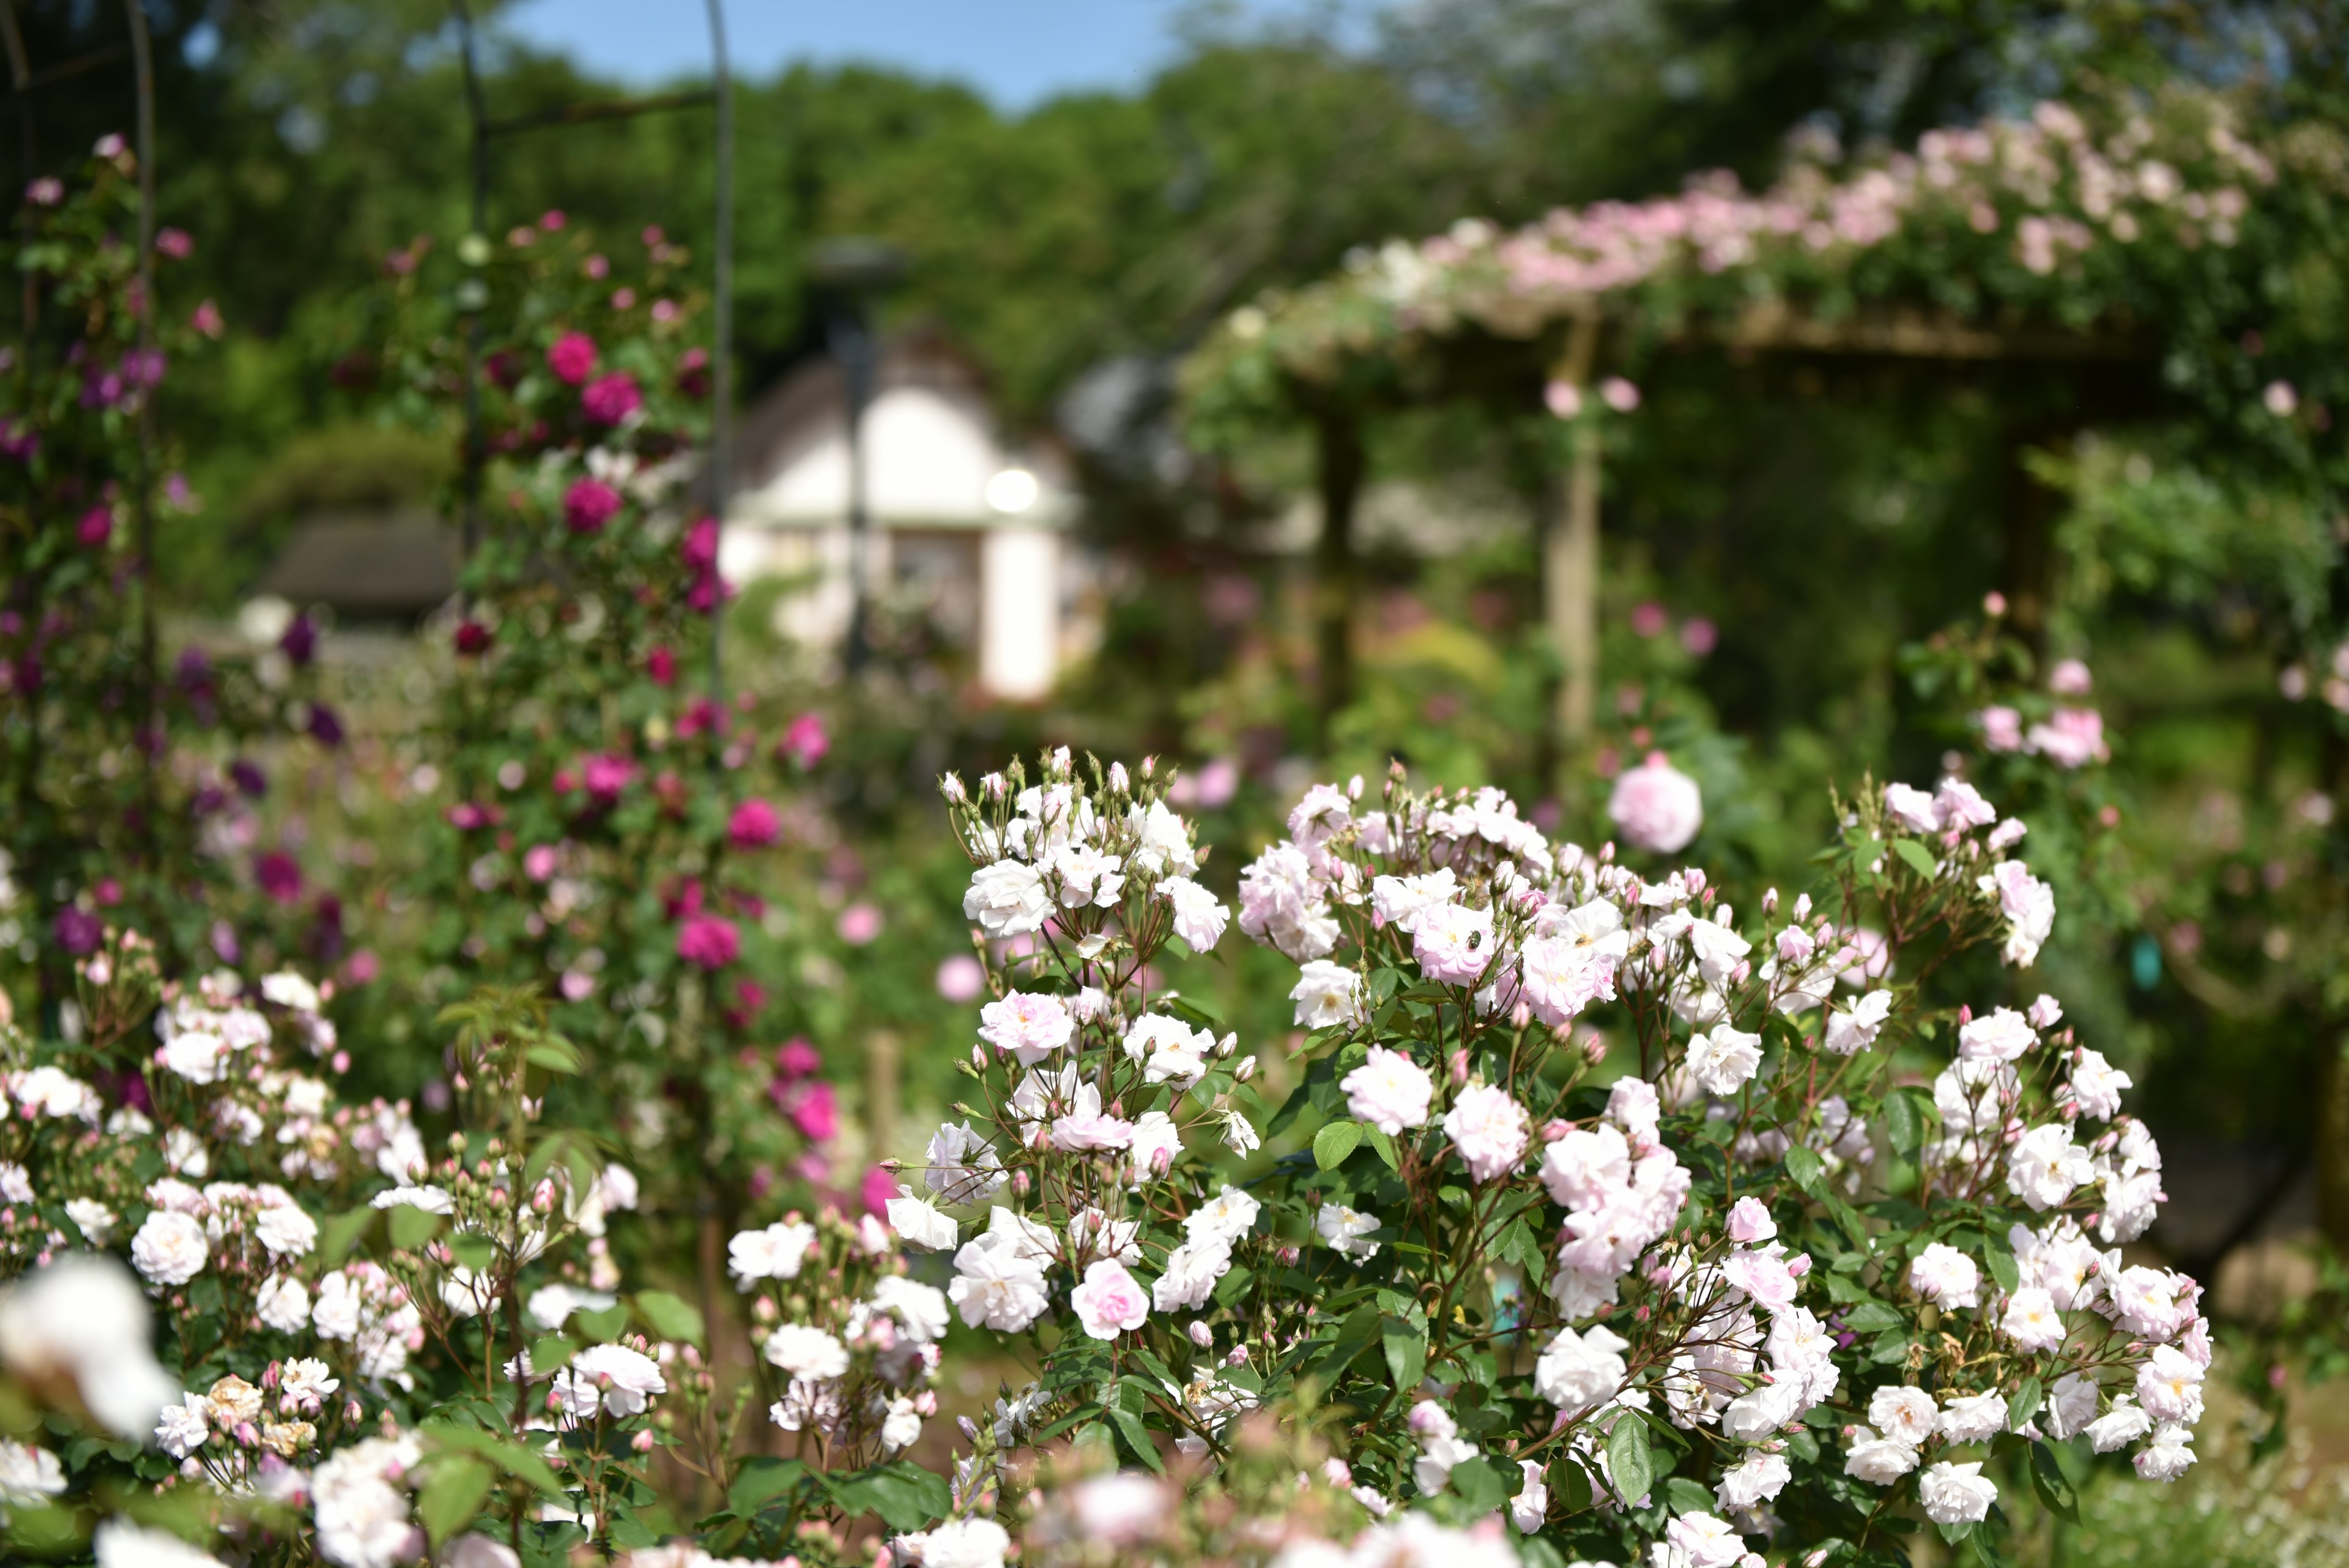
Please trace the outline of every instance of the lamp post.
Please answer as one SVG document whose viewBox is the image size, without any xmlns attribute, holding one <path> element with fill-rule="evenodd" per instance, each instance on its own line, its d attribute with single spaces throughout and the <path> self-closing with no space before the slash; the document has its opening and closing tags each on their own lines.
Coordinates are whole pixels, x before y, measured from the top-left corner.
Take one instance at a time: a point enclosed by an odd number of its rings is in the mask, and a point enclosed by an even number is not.
<svg viewBox="0 0 2349 1568">
<path fill-rule="evenodd" d="M 863 420 L 871 398 L 873 373 L 877 356 L 871 315 L 873 301 L 903 278 L 909 264 L 904 253 L 882 241 L 864 237 L 843 237 L 819 242 L 811 252 L 808 266 L 809 280 L 832 296 L 826 328 L 828 348 L 843 371 L 848 461 L 847 517 L 850 534 L 851 609 L 845 658 L 851 674 L 861 670 L 869 657 L 868 616 L 871 520 L 864 458 Z"/>
</svg>

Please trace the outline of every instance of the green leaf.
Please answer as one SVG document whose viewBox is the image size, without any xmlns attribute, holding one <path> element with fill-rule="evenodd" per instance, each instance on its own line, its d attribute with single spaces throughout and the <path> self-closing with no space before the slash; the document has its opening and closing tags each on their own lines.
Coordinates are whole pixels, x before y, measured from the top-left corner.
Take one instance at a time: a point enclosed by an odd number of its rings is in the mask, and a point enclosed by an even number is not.
<svg viewBox="0 0 2349 1568">
<path fill-rule="evenodd" d="M 1877 1334 L 1904 1326 L 1904 1320 L 1899 1313 L 1882 1303 L 1870 1300 L 1865 1302 L 1844 1314 L 1844 1327 L 1857 1334 Z"/>
<path fill-rule="evenodd" d="M 1405 1399 L 1419 1386 L 1424 1375 L 1427 1347 L 1420 1324 L 1390 1318 L 1384 1321 L 1381 1331 L 1385 1357 L 1393 1380 L 1393 1386 Z"/>
<path fill-rule="evenodd" d="M 1645 1422 L 1628 1408 L 1619 1416 L 1605 1447 L 1609 1472 L 1619 1494 L 1627 1504 L 1634 1504 L 1651 1490 L 1655 1475 Z"/>
<path fill-rule="evenodd" d="M 544 1376 L 565 1366 L 575 1353 L 577 1347 L 568 1339 L 558 1334 L 535 1338 L 529 1349 L 530 1365 L 534 1375 Z"/>
<path fill-rule="evenodd" d="M 571 1321 L 582 1334 L 597 1343 L 608 1343 L 616 1340 L 627 1325 L 628 1311 L 625 1303 L 617 1303 L 609 1308 L 593 1312 L 581 1312 L 574 1314 Z"/>
<path fill-rule="evenodd" d="M 1154 1445 L 1137 1415 L 1120 1407 L 1112 1407 L 1106 1413 L 1129 1452 L 1155 1473 L 1163 1473 L 1163 1462 Z"/>
<path fill-rule="evenodd" d="M 1935 858 L 1919 841 L 1909 838 L 1900 838 L 1893 841 L 1892 847 L 1900 859 L 1921 877 L 1930 880 L 1936 875 Z"/>
<path fill-rule="evenodd" d="M 412 1205 L 399 1204 L 388 1210 L 388 1229 L 391 1244 L 396 1250 L 410 1251 L 421 1249 L 441 1228 L 441 1218 Z"/>
<path fill-rule="evenodd" d="M 1214 1299 L 1219 1305 L 1229 1307 L 1243 1297 L 1253 1282 L 1254 1277 L 1252 1271 L 1244 1266 L 1235 1266 L 1217 1283 L 1214 1292 Z"/>
<path fill-rule="evenodd" d="M 1312 1151 L 1317 1168 L 1324 1171 L 1334 1169 L 1354 1152 L 1362 1141 L 1364 1127 L 1357 1121 L 1333 1121 L 1320 1128 L 1313 1139 Z"/>
<path fill-rule="evenodd" d="M 1985 1258 L 1989 1271 L 2002 1291 L 2011 1293 L 2019 1287 L 2020 1278 L 2019 1270 L 2013 1251 L 2005 1237 L 1993 1228 L 1987 1227 L 1984 1241 Z"/>
<path fill-rule="evenodd" d="M 1889 1139 L 1895 1151 L 1904 1156 L 1913 1153 L 1922 1143 L 1923 1130 L 1915 1103 L 1906 1095 L 1896 1091 L 1885 1098 L 1881 1105 L 1884 1123 Z"/>
<path fill-rule="evenodd" d="M 753 1514 L 764 1504 L 800 1486 L 806 1469 L 801 1460 L 756 1456 L 747 1459 L 728 1493 L 728 1507 L 738 1514 Z"/>
<path fill-rule="evenodd" d="M 525 1054 L 525 1059 L 529 1064 L 554 1073 L 575 1076 L 582 1069 L 582 1062 L 578 1053 L 569 1043 L 555 1036 L 546 1036 L 530 1045 Z"/>
<path fill-rule="evenodd" d="M 1365 1137 L 1370 1146 L 1383 1163 L 1392 1170 L 1399 1170 L 1399 1155 L 1392 1138 L 1380 1128 L 1365 1127 Z"/>
<path fill-rule="evenodd" d="M 418 1517 L 436 1547 L 473 1520 L 494 1481 L 494 1468 L 483 1459 L 469 1454 L 446 1454 L 435 1460 L 417 1503 Z"/>
<path fill-rule="evenodd" d="M 1667 1480 L 1663 1485 L 1665 1501 L 1671 1511 L 1676 1514 L 1692 1512 L 1711 1513 L 1716 1506 L 1716 1499 L 1711 1490 L 1690 1479 L 1676 1476 Z"/>
<path fill-rule="evenodd" d="M 1206 1005 L 1187 996 L 1177 996 L 1162 1001 L 1164 1010 L 1195 1025 L 1213 1029 L 1222 1026 L 1225 1021 L 1221 1015 Z"/>
<path fill-rule="evenodd" d="M 1568 1514 L 1579 1513 L 1591 1508 L 1594 1504 L 1596 1490 L 1592 1474 L 1579 1462 L 1569 1459 L 1562 1462 L 1563 1485 L 1559 1490 Z M 1554 1464 L 1552 1473 L 1557 1474 L 1561 1467 Z"/>
<path fill-rule="evenodd" d="M 1963 1521 L 1959 1522 L 1937 1524 L 1936 1529 L 1945 1542 L 1953 1546 L 1965 1540 L 1972 1534 L 1976 1527 L 1975 1521 Z"/>
<path fill-rule="evenodd" d="M 2050 1511 L 2070 1523 L 2079 1524 L 2076 1491 L 2061 1469 L 2054 1455 L 2044 1441 L 2032 1443 L 2030 1470 L 2034 1491 Z"/>
<path fill-rule="evenodd" d="M 951 1510 L 951 1496 L 945 1479 L 903 1460 L 854 1475 L 828 1478 L 827 1485 L 843 1508 L 854 1513 L 874 1512 L 895 1531 L 916 1531 L 943 1517 Z"/>
<path fill-rule="evenodd" d="M 634 1299 L 636 1316 L 658 1339 L 700 1345 L 705 1342 L 705 1326 L 700 1310 L 668 1292 L 652 1290 L 638 1293 Z"/>
<path fill-rule="evenodd" d="M 1448 1479 L 1448 1489 L 1456 1494 L 1466 1510 L 1473 1514 L 1483 1515 L 1498 1509 L 1506 1502 L 1508 1496 L 1502 1474 L 1483 1457 L 1465 1460 L 1453 1469 Z"/>
<path fill-rule="evenodd" d="M 340 1263 L 358 1243 L 378 1212 L 370 1207 L 362 1208 L 328 1218 L 321 1226 L 317 1248 L 318 1263 L 321 1268 L 330 1269 Z"/>
<path fill-rule="evenodd" d="M 428 1422 L 420 1431 L 440 1449 L 462 1449 L 478 1455 L 542 1491 L 555 1495 L 562 1490 L 546 1460 L 535 1451 L 480 1428 L 459 1425 L 452 1422 Z"/>
<path fill-rule="evenodd" d="M 1796 1145 L 1787 1149 L 1784 1161 L 1786 1170 L 1798 1188 L 1807 1194 L 1816 1197 L 1825 1172 L 1824 1162 L 1818 1154 L 1806 1147 Z"/>
<path fill-rule="evenodd" d="M 2018 1429 L 2030 1421 L 2040 1410 L 2044 1402 L 2044 1391 L 2040 1379 L 2033 1375 L 2024 1378 L 2008 1401 L 2009 1429 Z"/>
</svg>

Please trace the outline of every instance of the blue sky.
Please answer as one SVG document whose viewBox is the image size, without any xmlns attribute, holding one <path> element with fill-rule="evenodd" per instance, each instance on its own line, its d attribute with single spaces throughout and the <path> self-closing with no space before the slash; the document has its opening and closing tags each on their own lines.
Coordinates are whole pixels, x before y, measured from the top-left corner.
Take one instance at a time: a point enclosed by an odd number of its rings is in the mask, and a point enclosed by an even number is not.
<svg viewBox="0 0 2349 1568">
<path fill-rule="evenodd" d="M 1174 24 L 1187 9 L 1183 0 L 727 0 L 726 15 L 736 70 L 744 75 L 764 75 L 800 58 L 831 65 L 855 59 L 966 80 L 1005 109 L 1021 109 L 1061 91 L 1081 88 L 1126 90 L 1138 87 L 1175 51 Z M 700 0 L 519 0 L 503 20 L 508 30 L 539 46 L 564 50 L 590 69 L 640 85 L 707 70 L 708 37 Z M 1248 16 L 1294 15 L 1321 8 L 1314 0 L 1245 0 L 1228 9 Z"/>
</svg>

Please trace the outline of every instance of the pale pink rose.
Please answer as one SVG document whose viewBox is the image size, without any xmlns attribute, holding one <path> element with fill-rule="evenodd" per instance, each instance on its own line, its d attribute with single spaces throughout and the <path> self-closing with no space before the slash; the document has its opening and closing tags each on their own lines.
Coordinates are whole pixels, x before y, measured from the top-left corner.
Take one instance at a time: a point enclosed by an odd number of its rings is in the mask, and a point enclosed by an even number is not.
<svg viewBox="0 0 2349 1568">
<path fill-rule="evenodd" d="M 1982 728 L 1986 747 L 1995 753 L 2013 753 L 2023 749 L 2023 737 L 2018 710 L 2007 705 L 1992 705 L 1975 714 L 1975 721 Z"/>
<path fill-rule="evenodd" d="M 2104 738 L 2101 716 L 2095 709 L 2057 709 L 2046 722 L 2032 726 L 2025 738 L 2027 748 L 2066 770 L 2109 759 L 2109 750 Z"/>
<path fill-rule="evenodd" d="M 2093 679 L 2088 667 L 2079 659 L 2067 659 L 2057 662 L 2049 674 L 2049 690 L 2055 694 L 2070 696 L 2085 696 L 2093 691 Z"/>
<path fill-rule="evenodd" d="M 1763 1252 L 1741 1251 L 1733 1252 L 1723 1264 L 1723 1273 L 1729 1282 L 1764 1307 L 1775 1311 L 1792 1304 L 1798 1288 L 1796 1278 L 1785 1262 Z"/>
<path fill-rule="evenodd" d="M 1663 855 L 1677 853 L 1693 840 L 1702 822 L 1702 795 L 1695 780 L 1676 770 L 1661 752 L 1651 753 L 1640 766 L 1626 771 L 1618 778 L 1609 802 L 1609 814 L 1624 840 L 1635 848 Z"/>
<path fill-rule="evenodd" d="M 1015 1056 L 1022 1064 L 1031 1066 L 1069 1045 L 1075 1025 L 1062 999 L 1050 994 L 1013 992 L 1000 1000 L 988 1003 L 981 1010 L 979 1038 L 1003 1054 Z"/>
<path fill-rule="evenodd" d="M 1753 1196 L 1739 1199 L 1733 1206 L 1728 1216 L 1728 1232 L 1732 1241 L 1742 1246 L 1769 1241 L 1777 1235 L 1777 1229 L 1766 1206 Z"/>
<path fill-rule="evenodd" d="M 1529 1142 L 1529 1117 L 1505 1089 L 1476 1084 L 1463 1091 L 1444 1121 L 1444 1129 L 1458 1149 L 1474 1179 L 1491 1180 L 1510 1173 L 1521 1163 Z"/>
<path fill-rule="evenodd" d="M 1366 1061 L 1345 1077 L 1339 1085 L 1348 1096 L 1348 1112 L 1353 1118 L 1393 1137 L 1409 1128 L 1426 1125 L 1434 1086 L 1428 1074 L 1404 1054 L 1376 1045 L 1371 1047 Z"/>
<path fill-rule="evenodd" d="M 1961 1251 L 1940 1241 L 1927 1246 L 1911 1262 L 1908 1281 L 1920 1296 L 1944 1308 L 1975 1307 L 1979 1305 L 1980 1270 L 1971 1258 Z"/>
<path fill-rule="evenodd" d="M 1422 915 L 1413 940 L 1413 954 L 1423 971 L 1433 980 L 1454 984 L 1474 984 L 1482 978 L 1494 955 L 1493 919 L 1491 909 L 1473 909 L 1459 904 L 1444 904 Z"/>
<path fill-rule="evenodd" d="M 1089 1265 L 1082 1282 L 1071 1291 L 1071 1303 L 1087 1335 L 1101 1340 L 1113 1339 L 1120 1332 L 1139 1329 L 1146 1320 L 1150 1306 L 1150 1296 L 1123 1264 L 1114 1259 L 1102 1259 Z"/>
</svg>

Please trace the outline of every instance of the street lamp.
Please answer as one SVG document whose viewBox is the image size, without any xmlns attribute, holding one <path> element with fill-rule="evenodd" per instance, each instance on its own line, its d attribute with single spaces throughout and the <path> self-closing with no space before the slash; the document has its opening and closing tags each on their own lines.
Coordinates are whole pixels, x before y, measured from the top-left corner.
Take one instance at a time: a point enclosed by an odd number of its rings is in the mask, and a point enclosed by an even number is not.
<svg viewBox="0 0 2349 1568">
<path fill-rule="evenodd" d="M 852 674 L 864 667 L 868 656 L 867 607 L 869 598 L 870 516 L 864 458 L 863 421 L 871 398 L 873 372 L 877 356 L 870 310 L 874 300 L 901 281 L 910 265 L 904 253 L 885 242 L 868 237 L 844 236 L 817 242 L 808 255 L 808 280 L 831 296 L 826 324 L 827 348 L 843 372 L 848 458 L 848 512 L 852 600 L 845 660 Z"/>
</svg>

